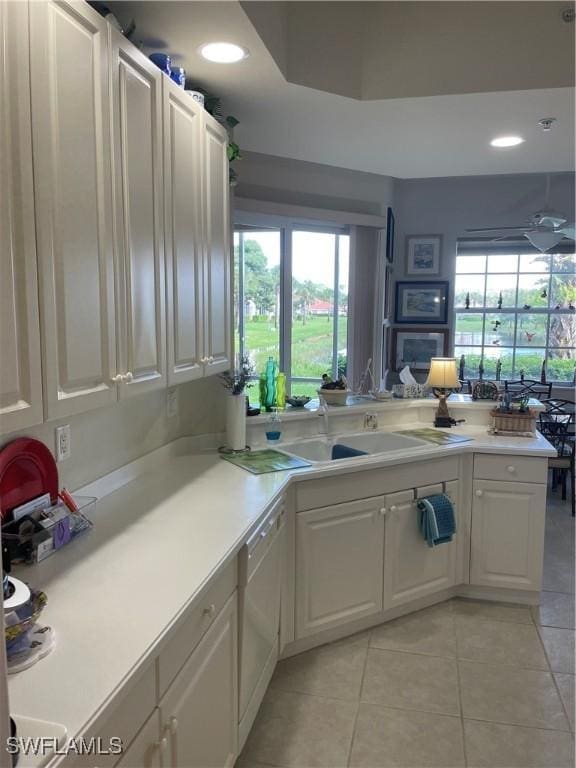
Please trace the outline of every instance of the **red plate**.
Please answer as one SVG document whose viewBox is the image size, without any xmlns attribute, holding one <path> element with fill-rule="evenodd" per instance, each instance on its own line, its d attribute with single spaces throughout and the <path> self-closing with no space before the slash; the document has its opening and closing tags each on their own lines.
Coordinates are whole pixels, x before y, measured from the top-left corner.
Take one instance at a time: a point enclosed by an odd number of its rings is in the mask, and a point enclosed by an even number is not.
<svg viewBox="0 0 576 768">
<path fill-rule="evenodd" d="M 42 494 L 49 493 L 53 503 L 57 502 L 58 486 L 58 472 L 55 460 L 50 451 L 42 442 L 31 438 L 18 438 L 5 446 L 0 452 L 0 519 L 4 520 L 12 509 Z"/>
</svg>

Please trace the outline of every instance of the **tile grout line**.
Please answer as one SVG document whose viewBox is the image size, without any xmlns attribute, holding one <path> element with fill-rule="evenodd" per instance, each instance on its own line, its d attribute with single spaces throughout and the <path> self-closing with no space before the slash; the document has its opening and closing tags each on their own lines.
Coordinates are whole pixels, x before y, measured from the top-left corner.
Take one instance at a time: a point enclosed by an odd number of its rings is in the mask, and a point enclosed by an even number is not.
<svg viewBox="0 0 576 768">
<path fill-rule="evenodd" d="M 362 698 L 362 694 L 368 659 L 368 655 L 370 648 L 370 642 L 372 634 L 372 629 L 370 629 L 367 643 L 363 668 L 361 677 L 358 697 L 351 738 L 346 763 L 346 768 L 349 768 L 355 739 L 360 706 Z"/>
<path fill-rule="evenodd" d="M 553 670 L 552 669 L 550 660 L 548 655 L 547 650 L 540 633 L 540 627 L 536 627 L 539 640 L 542 647 L 549 667 L 550 673 L 554 687 L 562 708 L 563 713 L 570 730 L 572 729 L 570 716 L 568 712 L 567 707 L 562 696 Z"/>
<path fill-rule="evenodd" d="M 458 699 L 460 711 L 460 715 L 462 738 L 464 757 L 464 761 L 466 768 L 468 765 L 468 760 L 465 728 L 462 697 L 462 688 L 459 664 L 459 653 L 458 638 L 456 628 L 456 621 L 454 616 L 453 623 L 453 629 L 456 657 L 456 671 L 457 677 Z"/>
</svg>

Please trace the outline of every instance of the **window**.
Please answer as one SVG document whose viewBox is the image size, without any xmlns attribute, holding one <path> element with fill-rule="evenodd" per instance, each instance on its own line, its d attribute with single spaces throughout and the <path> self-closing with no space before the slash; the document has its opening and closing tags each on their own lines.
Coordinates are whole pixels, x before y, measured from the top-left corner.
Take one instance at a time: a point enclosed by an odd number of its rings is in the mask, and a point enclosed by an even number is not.
<svg viewBox="0 0 576 768">
<path fill-rule="evenodd" d="M 249 355 L 258 373 L 264 371 L 268 356 L 274 356 L 287 376 L 287 387 L 290 393 L 315 397 L 322 374 L 327 373 L 333 377 L 346 373 L 347 359 L 349 245 L 349 234 L 341 229 L 306 227 L 288 224 L 269 228 L 237 225 L 234 235 L 235 350 L 240 356 Z M 252 401 L 259 397 L 255 387 L 250 392 Z"/>
<path fill-rule="evenodd" d="M 576 362 L 575 350 L 576 342 L 576 257 L 572 254 L 559 253 L 552 255 L 519 249 L 513 253 L 509 247 L 500 251 L 484 246 L 483 253 L 480 248 L 459 250 L 456 261 L 455 290 L 455 323 L 454 356 L 466 356 L 465 376 L 477 379 L 479 363 L 483 361 L 485 378 L 495 378 L 497 360 L 501 362 L 501 375 L 503 379 L 519 378 L 522 371 L 527 378 L 540 378 L 543 361 L 546 361 L 547 379 L 551 381 L 572 381 Z"/>
</svg>

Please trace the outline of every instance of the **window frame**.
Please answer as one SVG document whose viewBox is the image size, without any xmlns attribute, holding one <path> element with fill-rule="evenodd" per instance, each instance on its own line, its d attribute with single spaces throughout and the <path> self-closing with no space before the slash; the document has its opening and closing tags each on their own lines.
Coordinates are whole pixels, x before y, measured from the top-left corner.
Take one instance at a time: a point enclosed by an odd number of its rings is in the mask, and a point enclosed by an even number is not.
<svg viewBox="0 0 576 768">
<path fill-rule="evenodd" d="M 518 319 L 523 316 L 542 316 L 546 318 L 545 343 L 531 348 L 537 353 L 542 354 L 548 366 L 552 353 L 557 350 L 568 350 L 572 347 L 550 346 L 550 329 L 552 317 L 559 315 L 575 315 L 567 308 L 556 310 L 551 306 L 553 278 L 560 275 L 570 275 L 554 268 L 556 256 L 574 255 L 560 249 L 551 253 L 542 253 L 522 243 L 504 243 L 499 246 L 492 243 L 484 243 L 472 246 L 458 240 L 456 256 L 454 263 L 454 296 L 452 309 L 454 329 L 452 341 L 452 354 L 457 356 L 456 348 L 473 348 L 481 358 L 485 359 L 487 332 L 488 315 L 514 316 L 514 321 L 512 333 L 513 342 L 511 346 L 496 347 L 504 352 L 510 350 L 512 354 L 512 378 L 519 378 L 522 367 L 522 354 L 517 354 L 517 349 L 525 349 L 526 345 L 518 344 Z M 546 287 L 548 303 L 548 307 L 532 307 L 528 309 L 518 306 L 518 297 L 521 286 L 521 278 L 526 275 L 532 275 L 547 279 Z M 515 276 L 515 306 L 498 309 L 498 306 L 487 306 L 486 299 L 488 288 L 488 278 L 498 276 Z M 483 277 L 483 305 L 466 308 L 456 304 L 456 280 L 458 276 Z M 457 343 L 457 315 L 482 315 L 481 344 Z M 489 256 L 512 255 L 517 257 L 516 270 L 497 272 L 489 270 Z M 547 271 L 526 271 L 521 268 L 521 256 L 550 256 L 550 265 Z M 475 257 L 481 256 L 485 258 L 484 271 L 458 272 L 458 258 Z M 572 378 L 554 381 L 559 384 L 571 383 Z"/>
<path fill-rule="evenodd" d="M 339 235 L 346 235 L 350 238 L 349 261 L 348 308 L 346 338 L 347 356 L 349 360 L 350 341 L 353 336 L 353 317 L 350 311 L 350 295 L 352 287 L 352 274 L 353 270 L 352 227 L 344 224 L 313 219 L 295 218 L 241 211 L 236 211 L 233 222 L 233 240 L 238 228 L 245 227 L 244 234 L 248 233 L 251 229 L 255 231 L 275 230 L 280 232 L 280 273 L 279 340 L 279 367 L 286 375 L 286 390 L 288 397 L 292 389 L 292 383 L 320 383 L 320 377 L 301 377 L 292 375 L 292 237 L 294 232 L 302 231 L 335 235 L 334 306 L 332 332 L 332 350 L 333 372 L 337 371 L 338 323 L 339 294 L 337 289 L 339 274 Z M 242 338 L 243 334 L 239 333 L 240 349 L 233 349 L 234 359 L 245 351 Z M 244 321 L 244 308 L 239 306 L 239 329 L 246 326 L 240 324 L 240 320 Z M 243 279 L 240 275 L 238 290 L 239 298 Z M 235 328 L 232 337 L 234 346 L 236 334 Z M 235 292 L 233 285 L 233 297 Z"/>
</svg>

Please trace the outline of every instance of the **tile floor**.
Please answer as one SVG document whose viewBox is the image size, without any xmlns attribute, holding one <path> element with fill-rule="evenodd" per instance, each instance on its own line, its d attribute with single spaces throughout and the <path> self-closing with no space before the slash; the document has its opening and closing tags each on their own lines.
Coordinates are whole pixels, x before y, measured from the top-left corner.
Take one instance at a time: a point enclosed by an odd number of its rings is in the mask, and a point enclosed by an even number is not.
<svg viewBox="0 0 576 768">
<path fill-rule="evenodd" d="M 547 519 L 544 586 L 541 605 L 535 608 L 456 599 L 280 662 L 237 767 L 256 768 L 275 766 L 298 768 L 400 768 L 476 766 L 491 768 L 574 767 L 574 523 L 567 505 L 550 496 Z"/>
</svg>

